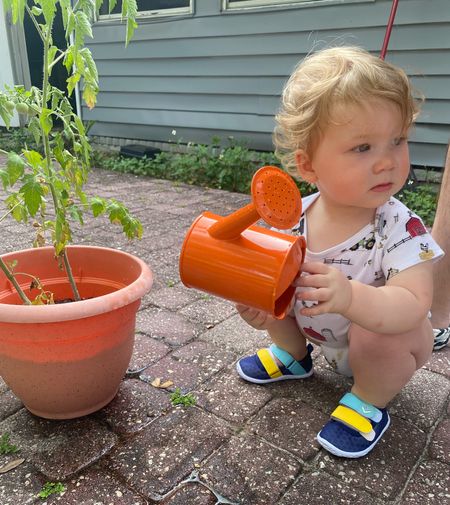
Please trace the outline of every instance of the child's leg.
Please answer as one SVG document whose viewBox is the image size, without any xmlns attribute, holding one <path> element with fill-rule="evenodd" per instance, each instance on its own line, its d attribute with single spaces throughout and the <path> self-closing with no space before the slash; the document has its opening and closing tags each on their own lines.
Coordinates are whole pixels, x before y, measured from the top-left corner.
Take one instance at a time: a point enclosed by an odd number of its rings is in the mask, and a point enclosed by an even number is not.
<svg viewBox="0 0 450 505">
<path fill-rule="evenodd" d="M 349 363 L 353 372 L 354 382 L 352 393 L 348 393 L 341 398 L 338 406 L 331 415 L 331 419 L 318 434 L 317 439 L 324 448 L 337 456 L 359 458 L 369 453 L 375 446 L 389 426 L 390 418 L 386 408 L 387 403 L 395 397 L 408 382 L 416 370 L 424 364 L 432 353 L 433 334 L 430 322 L 425 319 L 420 327 L 408 333 L 396 335 L 380 335 L 366 330 L 356 325 L 352 325 L 349 334 Z"/>
<path fill-rule="evenodd" d="M 307 354 L 307 344 L 306 339 L 302 334 L 294 336 L 287 334 L 273 334 L 272 332 L 271 336 L 272 340 L 277 346 L 291 354 L 291 356 L 297 360 L 303 359 Z"/>
<path fill-rule="evenodd" d="M 394 398 L 409 381 L 416 370 L 423 366 L 430 357 L 433 346 L 433 331 L 430 323 L 427 318 L 418 329 L 404 334 L 391 335 L 375 334 L 356 325 L 352 325 L 349 334 L 349 361 L 354 377 L 353 393 L 364 401 L 381 408 L 385 407 L 388 402 Z"/>
</svg>

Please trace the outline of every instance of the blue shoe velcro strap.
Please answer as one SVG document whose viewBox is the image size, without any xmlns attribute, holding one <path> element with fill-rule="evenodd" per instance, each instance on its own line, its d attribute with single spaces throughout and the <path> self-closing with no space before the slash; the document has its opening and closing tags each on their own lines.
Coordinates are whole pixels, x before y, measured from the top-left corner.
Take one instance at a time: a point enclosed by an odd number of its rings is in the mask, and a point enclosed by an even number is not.
<svg viewBox="0 0 450 505">
<path fill-rule="evenodd" d="M 342 398 L 339 403 L 350 408 L 366 418 L 372 420 L 377 423 L 381 421 L 382 417 L 382 413 L 379 409 L 372 405 L 361 400 L 356 396 L 352 393 L 346 393 Z"/>
<path fill-rule="evenodd" d="M 273 355 L 294 375 L 301 376 L 307 373 L 303 366 L 294 358 L 286 351 L 274 344 L 271 344 L 269 348 Z"/>
</svg>

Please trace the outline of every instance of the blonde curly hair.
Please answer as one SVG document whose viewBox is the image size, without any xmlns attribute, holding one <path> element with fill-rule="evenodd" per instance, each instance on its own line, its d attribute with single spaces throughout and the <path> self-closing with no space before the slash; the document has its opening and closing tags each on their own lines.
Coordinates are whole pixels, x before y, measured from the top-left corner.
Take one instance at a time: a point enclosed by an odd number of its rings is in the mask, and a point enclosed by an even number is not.
<svg viewBox="0 0 450 505">
<path fill-rule="evenodd" d="M 280 110 L 275 118 L 276 124 L 273 136 L 276 154 L 287 172 L 297 176 L 295 154 L 301 148 L 311 155 L 323 129 L 329 124 L 336 106 L 362 104 L 372 99 L 381 99 L 388 100 L 398 105 L 401 112 L 405 130 L 409 128 L 418 115 L 421 99 L 413 97 L 411 85 L 405 72 L 401 69 L 369 53 L 362 48 L 349 46 L 329 48 L 309 55 L 297 66 L 285 86 L 282 94 Z"/>
</svg>

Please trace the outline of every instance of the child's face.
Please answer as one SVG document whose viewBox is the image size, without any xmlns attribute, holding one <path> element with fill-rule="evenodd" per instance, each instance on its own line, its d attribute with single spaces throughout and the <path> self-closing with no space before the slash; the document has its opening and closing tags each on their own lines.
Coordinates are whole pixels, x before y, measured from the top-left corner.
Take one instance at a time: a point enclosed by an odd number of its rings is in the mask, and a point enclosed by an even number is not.
<svg viewBox="0 0 450 505">
<path fill-rule="evenodd" d="M 320 191 L 323 198 L 327 198 L 329 202 L 348 207 L 375 208 L 383 204 L 403 187 L 409 173 L 409 155 L 407 141 L 399 108 L 391 102 L 379 99 L 371 101 L 363 106 L 358 105 L 341 107 L 332 115 L 335 124 L 331 124 L 326 127 L 311 158 L 310 168 L 313 174 L 313 178 Z"/>
</svg>

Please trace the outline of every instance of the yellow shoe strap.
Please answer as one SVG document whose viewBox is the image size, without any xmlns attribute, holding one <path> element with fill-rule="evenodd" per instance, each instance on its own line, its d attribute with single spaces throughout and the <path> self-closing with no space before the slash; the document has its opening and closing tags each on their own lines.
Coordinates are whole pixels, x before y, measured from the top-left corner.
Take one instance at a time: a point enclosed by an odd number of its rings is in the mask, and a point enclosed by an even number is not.
<svg viewBox="0 0 450 505">
<path fill-rule="evenodd" d="M 351 409 L 341 405 L 339 405 L 333 412 L 330 416 L 334 419 L 342 422 L 348 426 L 362 433 L 367 434 L 372 431 L 372 425 L 368 420 L 358 413 Z"/>
<path fill-rule="evenodd" d="M 270 377 L 275 378 L 282 376 L 282 374 L 277 365 L 274 359 L 268 349 L 261 349 L 257 351 L 257 356 L 258 356 L 266 371 Z"/>
</svg>

